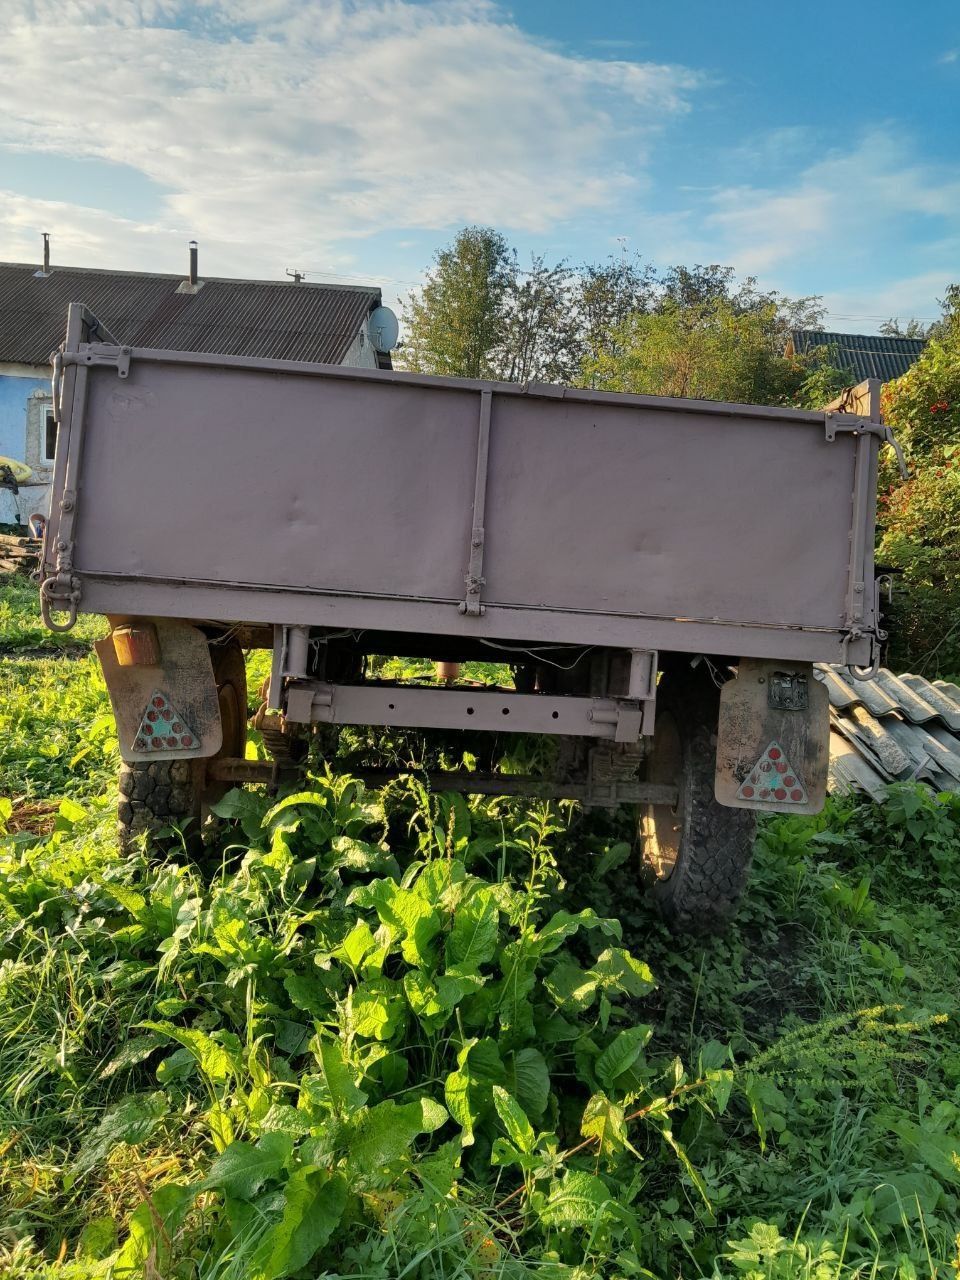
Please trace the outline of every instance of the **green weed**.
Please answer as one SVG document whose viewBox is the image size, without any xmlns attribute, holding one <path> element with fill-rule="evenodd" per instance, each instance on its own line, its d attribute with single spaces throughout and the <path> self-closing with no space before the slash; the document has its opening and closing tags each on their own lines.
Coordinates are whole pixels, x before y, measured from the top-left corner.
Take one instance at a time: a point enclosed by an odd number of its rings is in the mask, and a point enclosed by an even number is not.
<svg viewBox="0 0 960 1280">
<path fill-rule="evenodd" d="M 201 867 L 174 853 L 119 857 L 113 837 L 116 748 L 94 659 L 4 660 L 0 750 L 7 834 L 0 845 L 0 1269 L 10 1278 L 112 1276 L 217 1280 L 332 1275 L 377 1277 L 750 1277 L 787 1280 L 956 1276 L 960 1211 L 960 1039 L 956 1027 L 960 914 L 960 800 L 898 786 L 882 807 L 835 799 L 818 819 L 776 818 L 762 827 L 752 884 L 735 929 L 708 944 L 671 939 L 645 904 L 619 820 L 573 808 L 429 794 L 414 772 L 378 792 L 323 766 L 293 795 L 233 791 L 219 805 L 221 827 Z"/>
</svg>

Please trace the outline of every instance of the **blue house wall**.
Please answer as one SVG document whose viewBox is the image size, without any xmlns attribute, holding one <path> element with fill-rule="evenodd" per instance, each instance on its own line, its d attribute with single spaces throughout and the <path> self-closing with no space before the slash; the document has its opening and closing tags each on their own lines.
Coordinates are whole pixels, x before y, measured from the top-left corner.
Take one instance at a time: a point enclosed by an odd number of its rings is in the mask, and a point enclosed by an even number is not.
<svg viewBox="0 0 960 1280">
<path fill-rule="evenodd" d="M 27 427 L 29 399 L 35 391 L 48 391 L 50 384 L 49 376 L 25 376 L 0 373 L 0 455 L 22 462 L 27 462 Z M 7 523 L 26 522 L 26 518 L 45 500 L 46 494 L 33 487 L 24 487 L 16 497 L 7 489 L 0 489 L 0 522 Z"/>
</svg>

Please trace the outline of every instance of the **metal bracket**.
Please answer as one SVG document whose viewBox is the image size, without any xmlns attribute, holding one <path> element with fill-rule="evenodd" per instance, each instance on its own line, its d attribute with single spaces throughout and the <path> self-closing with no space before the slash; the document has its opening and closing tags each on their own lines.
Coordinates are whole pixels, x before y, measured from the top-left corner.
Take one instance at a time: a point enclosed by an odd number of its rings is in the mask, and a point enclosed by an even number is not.
<svg viewBox="0 0 960 1280">
<path fill-rule="evenodd" d="M 129 375 L 131 347 L 103 343 L 87 344 L 81 343 L 77 352 L 64 352 L 60 359 L 61 366 L 68 365 L 93 366 L 93 365 L 115 367 L 119 378 L 126 379 Z"/>
<path fill-rule="evenodd" d="M 635 649 L 631 651 L 631 661 L 627 694 L 629 699 L 644 701 L 655 699 L 658 665 L 658 651 Z"/>
<path fill-rule="evenodd" d="M 894 449 L 901 477 L 904 481 L 910 478 L 910 473 L 900 444 L 893 430 L 885 424 L 857 415 L 835 411 L 825 413 L 825 440 L 830 443 L 834 442 L 838 433 L 851 434 L 855 436 L 872 435 L 878 438 L 880 442 L 888 444 Z"/>
<path fill-rule="evenodd" d="M 645 729 L 652 733 L 649 710 L 653 704 L 622 699 L 522 694 L 507 690 L 449 689 L 416 687 L 368 682 L 350 686 L 307 679 L 286 681 L 283 711 L 288 722 L 298 724 L 320 723 L 369 725 L 540 734 L 606 739 L 629 743 L 636 743 Z"/>
<path fill-rule="evenodd" d="M 866 682 L 875 679 L 880 668 L 880 662 L 881 652 L 878 637 L 872 632 L 869 637 L 871 644 L 871 663 L 869 667 L 861 667 L 846 661 L 846 657 L 849 646 L 852 642 L 862 639 L 865 633 L 857 628 L 853 628 L 844 635 L 841 645 L 842 663 L 851 677 L 856 680 Z"/>
<path fill-rule="evenodd" d="M 48 630 L 61 633 L 70 631 L 77 622 L 78 605 L 81 595 L 81 579 L 67 570 L 61 569 L 58 573 L 43 580 L 40 585 L 40 608 L 43 621 Z M 57 623 L 52 616 L 52 611 L 65 611 L 68 615 L 66 623 Z"/>
<path fill-rule="evenodd" d="M 485 538 L 484 522 L 488 467 L 489 440 L 492 404 L 492 392 L 485 390 L 481 392 L 476 463 L 475 487 L 469 560 L 465 583 L 467 588 L 465 598 L 458 606 L 460 614 L 478 618 L 484 611 L 481 601 L 482 588 L 485 582 L 482 574 Z"/>
<path fill-rule="evenodd" d="M 768 678 L 767 695 L 768 708 L 777 710 L 804 711 L 808 708 L 809 700 L 807 676 L 802 673 L 784 671 L 786 672 L 772 672 Z"/>
<path fill-rule="evenodd" d="M 613 740 L 618 743 L 635 743 L 644 730 L 645 710 L 646 704 L 625 699 L 617 699 L 614 707 L 597 706 L 590 712 L 590 720 L 598 725 L 614 725 Z"/>
</svg>

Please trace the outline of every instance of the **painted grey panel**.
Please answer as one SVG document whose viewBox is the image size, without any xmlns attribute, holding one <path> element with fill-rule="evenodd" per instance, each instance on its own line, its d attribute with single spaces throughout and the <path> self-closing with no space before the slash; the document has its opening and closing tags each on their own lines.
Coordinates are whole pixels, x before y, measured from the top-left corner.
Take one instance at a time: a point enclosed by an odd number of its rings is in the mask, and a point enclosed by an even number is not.
<svg viewBox="0 0 960 1280">
<path fill-rule="evenodd" d="M 651 408 L 560 402 L 553 404 L 500 397 L 495 399 L 490 448 L 491 483 L 487 502 L 486 599 L 502 603 L 534 602 L 544 606 L 832 628 L 842 627 L 853 480 L 853 449 L 838 450 L 807 424 Z"/>
<path fill-rule="evenodd" d="M 55 511 L 45 549 L 46 572 L 62 531 L 74 528 L 74 564 L 86 583 L 82 608 L 128 598 L 127 611 L 172 616 L 265 620 L 661 647 L 838 661 L 850 574 L 851 529 L 856 522 L 862 543 L 870 505 L 853 508 L 856 449 L 877 451 L 875 439 L 843 433 L 827 444 L 822 413 L 477 383 L 312 365 L 134 350 L 127 379 L 84 353 L 76 405 L 65 398 L 69 455 L 78 471 L 76 508 L 68 518 Z M 470 551 L 482 391 L 493 394 L 482 572 L 485 613 L 473 618 L 458 613 Z M 856 661 L 870 652 L 868 639 L 854 640 L 846 656 Z M 865 592 L 865 629 L 871 628 L 872 592 Z"/>
<path fill-rule="evenodd" d="M 169 616 L 243 623 L 285 623 L 329 628 L 380 629 L 386 626 L 395 631 L 541 643 L 557 643 L 780 658 L 785 660 L 867 664 L 871 658 L 869 637 L 854 642 L 845 651 L 841 632 L 754 627 L 586 613 L 487 606 L 479 618 L 464 617 L 453 602 L 429 602 L 341 596 L 290 589 L 270 589 L 176 581 L 171 583 L 123 576 L 104 578 L 85 576 L 83 584 L 83 609 L 95 613 Z"/>
<path fill-rule="evenodd" d="M 463 592 L 463 550 L 468 543 L 473 486 L 477 396 L 449 389 L 425 396 L 418 388 L 135 362 L 125 383 L 108 370 L 93 370 L 87 404 L 83 496 L 78 512 L 77 565 L 83 571 L 244 582 L 380 595 L 457 597 Z"/>
</svg>

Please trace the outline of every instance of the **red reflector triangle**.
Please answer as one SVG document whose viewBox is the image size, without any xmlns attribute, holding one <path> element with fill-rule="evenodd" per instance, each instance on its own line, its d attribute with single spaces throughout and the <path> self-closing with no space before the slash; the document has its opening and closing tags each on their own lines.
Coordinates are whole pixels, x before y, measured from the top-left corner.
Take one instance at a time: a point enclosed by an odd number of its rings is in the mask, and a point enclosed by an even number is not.
<svg viewBox="0 0 960 1280">
<path fill-rule="evenodd" d="M 784 804 L 804 804 L 808 802 L 807 792 L 802 780 L 790 764 L 783 749 L 777 741 L 772 741 L 743 780 L 737 794 L 739 799 Z"/>
<path fill-rule="evenodd" d="M 137 752 L 150 752 L 189 751 L 198 747 L 199 743 L 192 729 L 176 710 L 167 696 L 155 689 L 146 707 L 133 746 Z"/>
</svg>

